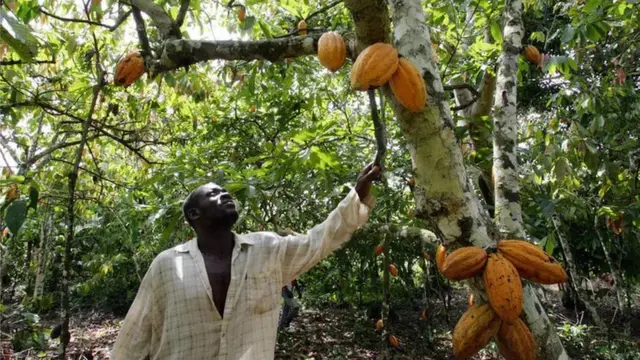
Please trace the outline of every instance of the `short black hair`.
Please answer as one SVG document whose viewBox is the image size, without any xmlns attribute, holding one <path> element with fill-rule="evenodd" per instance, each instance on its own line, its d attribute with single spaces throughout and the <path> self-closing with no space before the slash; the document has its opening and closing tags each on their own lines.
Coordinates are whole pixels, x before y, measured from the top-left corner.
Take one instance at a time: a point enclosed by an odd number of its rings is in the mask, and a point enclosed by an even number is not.
<svg viewBox="0 0 640 360">
<path fill-rule="evenodd" d="M 185 218 L 189 225 L 193 227 L 193 224 L 191 220 L 188 215 L 188 211 L 192 209 L 197 208 L 197 205 L 195 197 L 193 195 L 197 189 L 195 190 L 194 190 L 188 195 L 183 204 L 183 214 Z"/>
</svg>

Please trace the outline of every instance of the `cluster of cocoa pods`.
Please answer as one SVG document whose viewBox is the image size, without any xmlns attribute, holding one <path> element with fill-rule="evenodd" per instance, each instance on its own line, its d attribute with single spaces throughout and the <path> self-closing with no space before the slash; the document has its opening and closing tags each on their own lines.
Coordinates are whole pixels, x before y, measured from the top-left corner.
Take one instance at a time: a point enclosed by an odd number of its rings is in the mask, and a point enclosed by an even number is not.
<svg viewBox="0 0 640 360">
<path fill-rule="evenodd" d="M 562 283 L 568 281 L 568 276 L 560 264 L 538 247 L 526 241 L 520 240 L 503 240 L 498 243 L 497 251 L 489 253 L 481 247 L 471 246 L 460 248 L 447 255 L 445 247 L 441 244 L 436 251 L 436 265 L 441 274 L 448 279 L 457 281 L 467 279 L 482 273 L 488 304 L 475 304 L 470 300 L 469 307 L 459 320 L 454 330 L 453 337 L 454 355 L 456 359 L 465 359 L 474 355 L 488 344 L 492 338 L 496 338 L 499 350 L 506 360 L 535 360 L 536 344 L 531 332 L 520 318 L 523 308 L 523 291 L 522 278 L 542 284 Z"/>
</svg>

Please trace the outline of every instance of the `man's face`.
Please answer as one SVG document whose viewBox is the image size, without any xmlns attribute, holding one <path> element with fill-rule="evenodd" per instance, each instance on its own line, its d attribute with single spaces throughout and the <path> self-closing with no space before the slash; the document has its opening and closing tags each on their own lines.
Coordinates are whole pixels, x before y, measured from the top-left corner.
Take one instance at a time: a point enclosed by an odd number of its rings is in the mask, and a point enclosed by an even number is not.
<svg viewBox="0 0 640 360">
<path fill-rule="evenodd" d="M 194 193 L 195 201 L 197 205 L 198 217 L 196 221 L 206 225 L 213 223 L 229 223 L 233 224 L 238 218 L 237 209 L 232 197 L 225 189 L 214 183 L 208 183 L 197 188 Z"/>
</svg>

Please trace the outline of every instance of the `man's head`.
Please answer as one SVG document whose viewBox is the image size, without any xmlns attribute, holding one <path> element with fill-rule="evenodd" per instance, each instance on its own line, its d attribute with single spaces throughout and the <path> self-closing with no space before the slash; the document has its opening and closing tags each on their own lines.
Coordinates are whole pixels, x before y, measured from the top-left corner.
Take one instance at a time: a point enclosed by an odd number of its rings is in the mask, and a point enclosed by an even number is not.
<svg viewBox="0 0 640 360">
<path fill-rule="evenodd" d="M 190 193 L 184 203 L 183 208 L 184 215 L 188 223 L 195 229 L 217 227 L 231 227 L 237 220 L 239 215 L 232 197 L 225 189 L 212 182 L 204 185 L 200 186 Z"/>
</svg>

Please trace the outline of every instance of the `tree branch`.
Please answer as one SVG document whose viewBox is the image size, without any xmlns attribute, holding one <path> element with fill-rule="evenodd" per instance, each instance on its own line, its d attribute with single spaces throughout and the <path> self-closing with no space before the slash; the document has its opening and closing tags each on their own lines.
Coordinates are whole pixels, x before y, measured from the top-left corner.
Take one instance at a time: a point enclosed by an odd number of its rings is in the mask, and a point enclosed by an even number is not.
<svg viewBox="0 0 640 360">
<path fill-rule="evenodd" d="M 181 6 L 179 10 L 179 12 L 176 18 L 176 25 L 179 29 L 183 24 L 186 16 L 186 14 L 189 8 L 190 2 L 190 0 L 182 0 L 181 2 Z"/>
<path fill-rule="evenodd" d="M 50 59 L 52 60 L 36 60 L 32 61 L 12 60 L 6 60 L 0 61 L 0 66 L 16 65 L 31 64 L 51 64 L 55 63 L 55 59 Z"/>
<path fill-rule="evenodd" d="M 41 5 L 38 10 L 47 16 L 63 21 L 68 22 L 83 23 L 92 25 L 99 26 L 109 29 L 110 31 L 114 31 L 116 29 L 124 22 L 131 12 L 131 11 L 126 12 L 120 17 L 116 21 L 113 25 L 108 25 L 93 21 L 89 20 L 70 18 L 63 17 L 47 12 Z"/>
<path fill-rule="evenodd" d="M 230 40 L 220 41 L 176 40 L 165 41 L 163 52 L 159 59 L 149 64 L 152 76 L 178 68 L 197 63 L 216 59 L 229 60 L 268 60 L 273 62 L 290 57 L 313 55 L 317 52 L 317 42 L 321 34 L 314 34 L 309 36 L 299 37 L 291 37 L 278 39 L 251 41 L 234 41 Z"/>
<path fill-rule="evenodd" d="M 307 21 L 312 18 L 331 9 L 339 4 L 343 2 L 343 0 L 338 0 L 331 3 L 329 4 L 324 7 L 317 10 L 308 15 L 305 19 Z"/>
<path fill-rule="evenodd" d="M 132 9 L 133 15 L 136 25 L 136 30 L 138 35 L 139 41 L 142 51 L 142 56 L 151 55 L 151 52 L 148 37 L 146 31 L 145 24 L 139 9 L 133 5 Z"/>
<path fill-rule="evenodd" d="M 474 88 L 474 87 L 469 84 L 463 84 L 443 85 L 443 90 L 448 91 L 460 89 L 466 89 L 472 92 L 476 97 L 480 97 L 481 93 Z"/>
<path fill-rule="evenodd" d="M 460 106 L 453 107 L 452 106 L 451 111 L 458 111 L 463 110 L 471 106 L 477 101 L 480 99 L 480 96 L 474 96 L 468 103 L 460 105 Z"/>
<path fill-rule="evenodd" d="M 121 2 L 137 8 L 146 14 L 151 18 L 152 23 L 157 29 L 158 33 L 162 39 L 168 40 L 169 39 L 181 39 L 181 33 L 172 18 L 165 12 L 163 8 L 156 4 L 151 0 L 121 0 Z"/>
<path fill-rule="evenodd" d="M 129 185 L 124 184 L 107 178 L 103 176 L 99 173 L 97 173 L 84 167 L 80 166 L 79 169 L 84 171 L 100 179 L 111 183 L 115 185 L 126 189 L 133 190 L 134 188 Z M 74 163 L 64 159 L 60 158 L 52 158 L 53 162 L 54 161 L 65 163 L 70 165 L 74 165 Z M 89 138 L 86 139 L 89 140 Z"/>
</svg>

